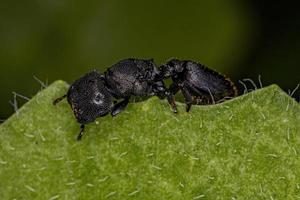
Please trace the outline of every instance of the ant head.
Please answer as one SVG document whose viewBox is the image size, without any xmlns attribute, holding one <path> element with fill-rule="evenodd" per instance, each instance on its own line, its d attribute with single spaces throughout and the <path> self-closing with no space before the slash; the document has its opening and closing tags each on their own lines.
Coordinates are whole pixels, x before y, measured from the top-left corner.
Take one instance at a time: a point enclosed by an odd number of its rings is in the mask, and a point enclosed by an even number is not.
<svg viewBox="0 0 300 200">
<path fill-rule="evenodd" d="M 175 78 L 179 75 L 178 74 L 182 72 L 184 68 L 183 67 L 183 62 L 177 59 L 172 59 L 170 60 L 165 64 L 160 67 L 160 70 L 164 77 L 166 78 L 173 77 L 171 78 Z"/>
<path fill-rule="evenodd" d="M 79 79 L 74 82 L 70 87 L 67 94 L 67 98 L 69 103 L 70 104 L 76 118 L 79 123 L 84 124 L 94 121 L 97 117 L 102 116 L 110 112 L 111 107 L 112 103 L 112 99 L 111 95 L 106 88 L 104 84 L 102 76 L 98 72 L 94 71 L 85 75 Z"/>
</svg>

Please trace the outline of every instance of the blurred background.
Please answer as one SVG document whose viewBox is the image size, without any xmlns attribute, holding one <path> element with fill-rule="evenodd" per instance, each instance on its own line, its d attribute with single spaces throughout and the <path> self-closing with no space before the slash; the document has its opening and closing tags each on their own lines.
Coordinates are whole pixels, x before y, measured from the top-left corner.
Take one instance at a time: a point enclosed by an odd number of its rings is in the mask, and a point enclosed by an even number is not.
<svg viewBox="0 0 300 200">
<path fill-rule="evenodd" d="M 0 0 L 0 83 L 1 87 L 0 110 L 0 119 L 4 119 L 13 113 L 13 108 L 8 102 L 13 99 L 13 91 L 31 98 L 41 87 L 34 76 L 43 81 L 50 83 L 58 79 L 64 80 L 70 83 L 90 70 L 96 68 L 102 71 L 121 59 L 132 57 L 141 58 L 154 58 L 158 65 L 173 57 L 198 61 L 230 77 L 242 88 L 238 81 L 247 78 L 251 78 L 257 83 L 260 74 L 264 87 L 275 82 L 286 91 L 292 91 L 300 81 L 300 13 L 296 3 L 290 0 L 269 3 L 257 0 L 213 0 L 209 1 L 187 0 L 183 1 L 165 0 L 129 0 L 125 1 L 117 0 L 89 0 L 85 1 L 73 0 L 34 0 L 30 1 Z M 19 98 L 19 106 L 26 101 Z M 295 95 L 299 96 L 300 88 Z"/>
</svg>

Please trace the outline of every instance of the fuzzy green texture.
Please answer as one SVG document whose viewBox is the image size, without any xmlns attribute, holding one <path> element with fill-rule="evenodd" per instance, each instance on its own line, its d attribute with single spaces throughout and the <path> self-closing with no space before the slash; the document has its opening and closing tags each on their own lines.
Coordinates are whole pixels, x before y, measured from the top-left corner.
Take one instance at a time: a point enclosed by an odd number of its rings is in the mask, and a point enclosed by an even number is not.
<svg viewBox="0 0 300 200">
<path fill-rule="evenodd" d="M 80 129 L 66 100 L 56 106 L 52 106 L 52 101 L 66 92 L 68 85 L 62 81 L 57 81 L 34 97 L 15 114 L 0 126 L 0 199 L 138 199 L 191 199 L 233 199 L 300 199 L 300 105 L 275 85 L 249 93 L 221 104 L 206 106 L 193 106 L 190 113 L 186 113 L 184 104 L 178 103 L 179 114 L 173 114 L 166 101 L 162 101 L 154 97 L 144 102 L 130 104 L 124 112 L 115 117 L 106 116 L 87 126 L 85 134 L 80 142 L 75 140 Z"/>
</svg>

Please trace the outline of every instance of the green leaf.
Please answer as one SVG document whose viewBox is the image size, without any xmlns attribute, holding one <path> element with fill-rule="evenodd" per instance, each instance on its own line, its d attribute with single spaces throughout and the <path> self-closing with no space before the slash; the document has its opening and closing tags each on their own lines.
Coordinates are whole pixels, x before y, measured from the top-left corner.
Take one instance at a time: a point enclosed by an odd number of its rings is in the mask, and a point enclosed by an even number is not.
<svg viewBox="0 0 300 200">
<path fill-rule="evenodd" d="M 0 199 L 143 199 L 286 199 L 295 199 L 300 197 L 300 105 L 275 85 L 252 92 L 221 104 L 206 106 L 193 106 L 190 113 L 186 113 L 184 104 L 178 103 L 180 114 L 173 114 L 166 101 L 153 98 L 141 103 L 130 104 L 124 112 L 115 117 L 106 116 L 87 126 L 85 134 L 81 142 L 75 140 L 80 129 L 66 100 L 56 106 L 52 106 L 52 101 L 66 92 L 68 85 L 62 81 L 57 81 L 34 97 L 0 127 Z"/>
</svg>

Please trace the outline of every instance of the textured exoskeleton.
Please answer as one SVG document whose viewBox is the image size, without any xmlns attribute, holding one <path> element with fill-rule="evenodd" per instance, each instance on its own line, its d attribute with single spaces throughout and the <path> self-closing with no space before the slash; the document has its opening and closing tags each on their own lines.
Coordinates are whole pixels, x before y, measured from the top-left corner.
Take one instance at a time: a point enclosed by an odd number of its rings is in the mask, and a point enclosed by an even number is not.
<svg viewBox="0 0 300 200">
<path fill-rule="evenodd" d="M 163 65 L 159 67 L 160 72 L 160 76 L 164 78 L 164 79 L 171 78 L 173 82 L 169 89 L 175 95 L 180 89 L 185 99 L 187 113 L 190 109 L 192 104 L 207 104 L 218 103 L 230 98 L 237 96 L 237 90 L 232 81 L 224 76 L 213 70 L 208 68 L 201 64 L 193 61 L 188 60 L 184 60 L 172 59 Z"/>
<path fill-rule="evenodd" d="M 81 129 L 77 139 L 80 140 L 84 131 L 85 124 L 92 122 L 97 118 L 107 115 L 109 112 L 113 117 L 124 110 L 129 102 L 131 96 L 143 97 L 157 96 L 160 98 L 167 98 L 175 113 L 177 110 L 172 93 L 166 88 L 162 80 L 159 79 L 159 73 L 152 59 L 151 60 L 137 59 L 127 59 L 119 62 L 107 69 L 104 73 L 104 75 L 94 71 L 87 74 L 75 81 L 70 87 L 67 94 L 55 100 L 53 103 L 56 104 L 66 97 L 72 109 L 77 120 L 81 125 Z"/>
</svg>

